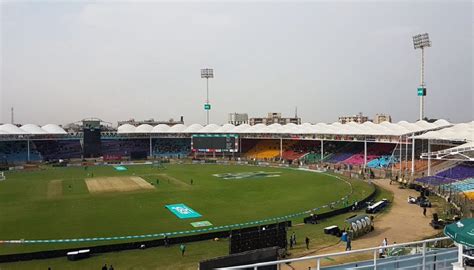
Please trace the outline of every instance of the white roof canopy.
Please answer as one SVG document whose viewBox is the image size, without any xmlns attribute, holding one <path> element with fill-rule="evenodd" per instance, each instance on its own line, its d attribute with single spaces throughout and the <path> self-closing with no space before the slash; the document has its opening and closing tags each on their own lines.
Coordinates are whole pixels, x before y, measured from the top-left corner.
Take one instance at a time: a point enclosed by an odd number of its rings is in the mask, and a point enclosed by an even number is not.
<svg viewBox="0 0 474 270">
<path fill-rule="evenodd" d="M 163 124 L 153 126 L 146 124 L 136 127 L 129 124 L 125 124 L 118 127 L 117 134 L 135 134 L 168 133 L 187 134 L 210 133 L 245 134 L 268 134 L 323 135 L 372 136 L 401 136 L 424 132 L 424 134 L 416 136 L 415 138 L 456 140 L 463 141 L 474 141 L 474 122 L 453 125 L 445 120 L 439 120 L 433 123 L 429 123 L 425 121 L 420 121 L 413 123 L 402 121 L 395 123 L 384 122 L 379 124 L 375 124 L 371 122 L 366 122 L 362 124 L 352 123 L 354 122 L 343 124 L 336 122 L 331 124 L 321 123 L 314 124 L 306 123 L 301 125 L 291 124 L 282 125 L 278 124 L 267 125 L 259 124 L 252 126 L 245 124 L 237 126 L 230 124 L 219 125 L 211 124 L 204 126 L 197 124 L 186 126 L 182 124 L 178 124 L 170 127 Z M 58 134 L 67 134 L 65 130 L 54 124 L 49 124 L 41 127 L 33 124 L 27 124 L 20 127 L 9 124 L 4 124 L 0 126 L 0 135 L 25 135 Z"/>
<path fill-rule="evenodd" d="M 10 124 L 4 124 L 0 126 L 0 135 L 32 135 L 63 134 L 67 134 L 67 132 L 63 129 L 57 125 L 53 124 L 49 124 L 42 127 L 32 124 L 26 124 L 20 127 Z"/>
<path fill-rule="evenodd" d="M 456 124 L 450 127 L 439 130 L 426 132 L 426 133 L 414 137 L 420 139 L 443 140 L 447 141 L 474 142 L 474 121 L 466 123 Z"/>
<path fill-rule="evenodd" d="M 352 123 L 342 124 L 338 122 L 330 124 L 321 123 L 315 124 L 305 123 L 301 125 L 291 124 L 282 125 L 278 124 L 267 125 L 259 124 L 252 126 L 245 124 L 237 126 L 229 124 L 221 125 L 211 124 L 204 126 L 198 124 L 194 124 L 187 126 L 180 124 L 167 128 L 163 125 L 159 125 L 151 128 L 138 128 L 128 124 L 123 125 L 118 128 L 118 134 L 139 133 L 181 133 L 185 134 L 204 133 L 221 133 L 244 134 L 289 134 L 312 135 L 320 134 L 339 135 L 356 135 L 379 136 L 395 136 L 410 135 L 416 133 L 439 129 L 451 126 L 453 125 L 445 120 L 439 120 L 433 123 L 429 123 L 425 121 L 419 121 L 414 123 L 410 123 L 403 121 L 396 123 L 392 123 L 384 122 L 379 124 L 375 124 L 371 122 L 366 122 L 362 124 Z"/>
</svg>

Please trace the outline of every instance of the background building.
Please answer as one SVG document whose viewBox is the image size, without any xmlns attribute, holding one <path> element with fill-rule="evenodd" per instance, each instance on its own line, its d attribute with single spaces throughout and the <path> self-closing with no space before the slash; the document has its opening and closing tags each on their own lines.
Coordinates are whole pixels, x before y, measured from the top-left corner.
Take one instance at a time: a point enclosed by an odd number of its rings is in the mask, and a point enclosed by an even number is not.
<svg viewBox="0 0 474 270">
<path fill-rule="evenodd" d="M 133 119 L 122 121 L 118 121 L 118 126 L 125 125 L 123 124 L 128 124 L 132 125 L 136 127 L 143 124 L 147 124 L 153 126 L 155 126 L 159 124 L 163 124 L 171 126 L 178 124 L 184 124 L 184 118 L 185 117 L 181 116 L 179 121 L 175 121 L 174 119 L 171 119 L 167 121 L 163 121 L 155 120 L 153 118 L 146 120 L 137 120 Z"/>
<path fill-rule="evenodd" d="M 392 121 L 391 116 L 387 114 L 376 114 L 373 120 L 374 123 L 378 124 L 383 122 L 386 121 L 391 123 Z"/>
<path fill-rule="evenodd" d="M 268 113 L 267 117 L 259 118 L 250 118 L 249 120 L 249 124 L 252 125 L 261 124 L 270 125 L 276 123 L 283 125 L 291 123 L 297 124 L 297 125 L 301 124 L 301 118 L 297 117 L 297 115 L 294 117 L 285 118 L 281 116 L 281 113 Z"/>
<path fill-rule="evenodd" d="M 343 124 L 350 122 L 363 123 L 369 121 L 368 117 L 363 115 L 361 111 L 359 114 L 351 116 L 340 116 L 338 121 Z"/>
<path fill-rule="evenodd" d="M 228 118 L 228 123 L 237 126 L 243 124 L 248 124 L 249 121 L 247 113 L 229 113 Z"/>
</svg>

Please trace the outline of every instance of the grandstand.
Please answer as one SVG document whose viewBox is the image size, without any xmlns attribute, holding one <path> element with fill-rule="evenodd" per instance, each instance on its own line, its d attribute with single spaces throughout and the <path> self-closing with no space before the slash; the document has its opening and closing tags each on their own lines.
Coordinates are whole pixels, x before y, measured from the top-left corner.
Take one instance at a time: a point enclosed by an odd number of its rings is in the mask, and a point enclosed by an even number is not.
<svg viewBox="0 0 474 270">
<path fill-rule="evenodd" d="M 409 138 L 413 135 L 420 136 L 427 132 L 433 132 L 454 126 L 443 119 L 432 123 L 421 121 L 410 123 L 402 121 L 395 124 L 386 122 L 378 124 L 368 123 L 359 124 L 353 123 L 341 124 L 337 122 L 332 124 L 319 123 L 314 125 L 306 123 L 301 125 L 289 124 L 285 125 L 275 124 L 269 126 L 261 125 L 250 126 L 246 125 L 235 126 L 228 124 L 221 126 L 213 124 L 205 126 L 195 124 L 188 126 L 181 124 L 170 127 L 162 124 L 155 126 L 144 124 L 137 127 L 127 124 L 118 127 L 117 131 L 102 132 L 100 152 L 102 156 L 113 157 L 126 157 L 134 159 L 145 159 L 151 157 L 164 157 L 175 158 L 188 156 L 190 152 L 190 137 L 194 134 L 239 134 L 239 153 L 240 158 L 271 160 L 283 160 L 290 161 L 301 160 L 307 163 L 322 162 L 344 164 L 355 166 L 366 166 L 372 168 L 388 168 L 393 164 L 395 170 L 411 169 L 412 156 L 418 157 L 426 147 L 426 143 L 419 139 L 416 148 L 410 149 L 412 142 Z M 84 145 L 81 133 L 68 134 L 60 126 L 49 124 L 42 127 L 30 124 L 18 127 L 10 124 L 0 125 L 1 156 L 2 162 L 13 163 L 44 161 L 58 159 L 79 159 L 83 157 Z M 415 159 L 414 171 L 426 170 L 426 162 Z M 413 149 L 414 155 L 408 154 Z"/>
<path fill-rule="evenodd" d="M 133 139 L 135 138 L 127 139 L 120 138 L 118 139 L 102 139 L 101 141 L 102 155 L 119 156 L 135 156 L 137 155 L 145 159 L 149 152 L 149 140 L 145 139 Z"/>
<path fill-rule="evenodd" d="M 416 181 L 422 183 L 436 186 L 449 184 L 459 182 L 469 178 L 474 178 L 474 167 L 470 165 L 466 164 L 461 164 L 451 168 L 450 168 L 440 172 L 433 176 L 429 176 L 423 177 L 416 179 Z"/>
<path fill-rule="evenodd" d="M 154 139 L 152 143 L 153 143 L 153 157 L 172 158 L 180 158 L 185 157 L 189 155 L 191 151 L 190 146 L 190 139 L 184 138 L 179 138 L 175 139 L 171 138 L 161 138 L 157 139 Z"/>
<path fill-rule="evenodd" d="M 19 164 L 23 163 L 27 160 L 33 161 L 37 161 L 41 160 L 40 153 L 35 149 L 34 145 L 29 144 L 27 141 L 0 141 L 0 160 L 13 164 Z"/>
<path fill-rule="evenodd" d="M 473 200 L 474 198 L 474 177 L 471 177 L 460 181 L 452 182 L 449 188 L 450 188 L 456 191 L 464 193 L 470 200 Z"/>
<path fill-rule="evenodd" d="M 387 168 L 397 163 L 397 159 L 395 157 L 386 155 L 382 155 L 371 160 L 367 163 L 367 166 L 370 168 Z"/>
<path fill-rule="evenodd" d="M 311 141 L 303 140 L 305 141 L 296 140 L 292 145 L 288 145 L 285 149 L 282 154 L 282 159 L 285 160 L 291 161 L 298 160 L 302 159 L 304 156 L 308 161 L 309 157 L 306 157 L 308 155 L 312 153 L 313 154 L 318 153 L 320 150 L 320 142 L 318 141 Z M 316 156 L 312 156 L 312 160 L 316 160 Z"/>
<path fill-rule="evenodd" d="M 253 159 L 264 159 L 264 160 L 276 158 L 280 156 L 280 150 L 284 153 L 286 152 L 287 157 L 291 158 L 294 151 L 288 150 L 296 143 L 293 141 L 283 141 L 281 146 L 280 144 L 280 140 L 259 140 L 252 148 L 245 153 L 245 157 Z"/>
<path fill-rule="evenodd" d="M 378 143 L 367 144 L 367 153 L 364 153 L 364 145 L 361 143 L 348 143 L 346 144 L 335 148 L 335 152 L 331 153 L 330 157 L 326 159 L 327 162 L 345 164 L 355 166 L 359 166 L 363 165 L 367 160 L 367 166 L 371 168 L 387 168 L 397 161 L 397 160 L 392 154 L 394 150 L 395 146 L 394 144 Z"/>
<path fill-rule="evenodd" d="M 52 160 L 81 158 L 82 154 L 82 147 L 80 141 L 77 139 L 72 139 L 70 140 L 47 140 L 35 141 L 31 142 L 36 146 L 36 149 L 39 153 L 41 160 L 47 161 Z"/>
</svg>

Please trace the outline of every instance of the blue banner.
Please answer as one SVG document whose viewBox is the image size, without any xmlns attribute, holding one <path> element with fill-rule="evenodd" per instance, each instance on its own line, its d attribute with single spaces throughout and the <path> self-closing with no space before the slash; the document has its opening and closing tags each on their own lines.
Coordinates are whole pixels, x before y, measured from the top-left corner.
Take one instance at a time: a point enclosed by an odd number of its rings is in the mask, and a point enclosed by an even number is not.
<svg viewBox="0 0 474 270">
<path fill-rule="evenodd" d="M 194 218 L 200 217 L 203 215 L 201 215 L 189 207 L 184 204 L 173 204 L 171 205 L 166 205 L 165 207 L 179 218 L 181 219 Z"/>
</svg>

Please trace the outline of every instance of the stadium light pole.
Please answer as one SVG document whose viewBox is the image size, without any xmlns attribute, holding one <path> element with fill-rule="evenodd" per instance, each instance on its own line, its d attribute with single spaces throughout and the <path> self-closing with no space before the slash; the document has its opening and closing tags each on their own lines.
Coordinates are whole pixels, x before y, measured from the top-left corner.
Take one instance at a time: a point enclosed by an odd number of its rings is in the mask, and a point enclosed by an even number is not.
<svg viewBox="0 0 474 270">
<path fill-rule="evenodd" d="M 204 68 L 206 69 L 201 69 L 201 78 L 205 78 L 206 80 L 206 102 L 204 106 L 204 108 L 206 111 L 207 121 L 207 125 L 209 125 L 209 114 L 211 109 L 211 105 L 209 103 L 209 79 L 214 77 L 213 70 L 214 69 L 208 68 Z"/>
<path fill-rule="evenodd" d="M 419 120 L 423 120 L 424 116 L 424 96 L 426 96 L 426 89 L 424 79 L 424 48 L 431 47 L 431 40 L 430 42 L 428 33 L 422 33 L 424 34 L 420 34 L 413 36 L 413 39 L 414 49 L 421 49 L 421 71 L 420 86 L 417 90 L 418 95 L 420 98 L 420 103 Z"/>
</svg>

